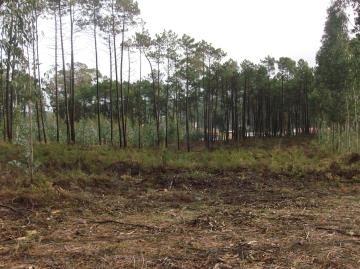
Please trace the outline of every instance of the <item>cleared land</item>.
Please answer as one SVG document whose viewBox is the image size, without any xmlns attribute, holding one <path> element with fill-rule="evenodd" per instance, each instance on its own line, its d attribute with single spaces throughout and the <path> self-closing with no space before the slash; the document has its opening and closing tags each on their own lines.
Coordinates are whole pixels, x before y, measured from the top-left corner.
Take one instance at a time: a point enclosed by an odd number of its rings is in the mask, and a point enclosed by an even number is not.
<svg viewBox="0 0 360 269">
<path fill-rule="evenodd" d="M 1 154 L 0 229 L 0 268 L 98 268 L 360 268 L 360 156 L 355 154 L 338 157 L 307 145 L 309 140 L 296 147 L 289 143 L 281 144 L 272 142 L 261 147 L 226 151 L 185 155 L 173 162 L 174 155 L 149 157 L 153 154 L 142 152 L 145 166 L 134 157 L 138 153 L 130 152 L 123 159 L 110 153 L 99 152 L 95 160 L 82 158 L 94 153 L 97 149 L 78 149 L 77 162 L 70 159 L 67 163 L 62 160 L 65 151 L 76 150 L 43 147 L 37 151 L 37 159 L 41 161 L 37 174 L 36 182 L 32 187 L 22 186 L 26 173 L 8 162 L 19 154 L 20 150 L 4 145 Z M 205 165 L 207 157 L 207 163 L 223 160 L 223 167 L 210 168 Z M 238 158 L 239 163 L 228 164 L 227 155 Z M 250 153 L 252 159 L 240 160 L 242 155 Z M 155 159 L 146 163 L 146 157 Z"/>
</svg>

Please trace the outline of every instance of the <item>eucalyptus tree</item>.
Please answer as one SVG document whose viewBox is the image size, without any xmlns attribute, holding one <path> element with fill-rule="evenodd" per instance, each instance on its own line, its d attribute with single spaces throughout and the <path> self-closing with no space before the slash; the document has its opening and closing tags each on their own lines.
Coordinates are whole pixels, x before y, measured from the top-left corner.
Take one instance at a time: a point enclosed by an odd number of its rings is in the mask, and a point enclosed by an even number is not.
<svg viewBox="0 0 360 269">
<path fill-rule="evenodd" d="M 358 0 L 337 0 L 332 3 L 332 4 L 342 8 L 346 7 L 350 7 L 353 9 L 354 17 L 354 23 L 352 31 L 359 36 L 360 34 L 360 1 Z"/>
<path fill-rule="evenodd" d="M 54 37 L 55 35 L 54 42 L 54 65 L 55 79 L 54 77 L 55 83 L 55 97 L 56 95 L 55 102 L 55 109 L 54 109 L 56 120 L 56 140 L 59 144 L 60 140 L 60 136 L 59 119 L 59 98 L 58 77 L 58 27 L 58 0 L 54 0 L 50 1 L 47 1 L 47 4 L 48 12 L 53 14 L 54 22 Z"/>
<path fill-rule="evenodd" d="M 44 10 L 45 6 L 45 2 L 41 1 L 35 1 L 33 5 L 34 27 L 35 25 L 34 32 L 34 39 L 33 39 L 36 45 L 36 56 L 35 53 L 35 46 L 33 43 L 34 56 L 34 60 L 36 57 L 37 61 L 37 72 L 38 90 L 37 92 L 39 96 L 39 104 L 41 123 L 42 132 L 43 138 L 45 143 L 47 143 L 47 138 L 45 126 L 44 112 L 44 99 L 43 94 L 42 81 L 40 69 L 40 65 L 39 44 L 38 23 L 39 14 Z"/>
<path fill-rule="evenodd" d="M 75 77 L 74 56 L 74 37 L 75 15 L 75 10 L 76 0 L 69 0 L 69 7 L 70 29 L 70 51 L 71 55 L 70 66 L 71 66 L 70 71 L 70 111 L 69 115 L 70 125 L 70 140 L 72 144 L 75 144 L 75 136 L 76 138 L 75 129 Z"/>
<path fill-rule="evenodd" d="M 360 36 L 351 40 L 350 45 L 350 85 L 352 98 L 353 114 L 353 127 L 356 134 L 356 149 L 358 150 L 360 149 L 359 132 L 359 107 L 360 85 Z"/>
<path fill-rule="evenodd" d="M 70 139 L 70 129 L 69 112 L 68 91 L 67 86 L 66 73 L 65 52 L 64 46 L 63 25 L 63 17 L 65 9 L 62 0 L 58 0 L 58 11 L 60 36 L 60 40 L 62 59 L 62 68 L 63 84 L 63 88 L 64 94 L 63 92 L 65 104 L 65 121 L 66 125 L 67 143 L 69 144 L 71 140 Z"/>
<path fill-rule="evenodd" d="M 16 20 L 17 16 L 16 14 L 17 8 L 14 2 L 10 1 L 12 2 L 5 3 L 5 8 L 4 6 L 2 11 L 3 21 L 3 32 L 7 38 L 2 41 L 2 45 L 6 55 L 5 65 L 6 63 L 5 81 L 4 96 L 3 100 L 4 126 L 4 139 L 12 142 L 12 117 L 13 113 L 12 108 L 12 99 L 13 93 L 10 93 L 10 75 L 12 63 L 11 64 L 12 55 L 14 52 L 16 47 L 17 37 L 15 33 L 16 31 Z"/>
<path fill-rule="evenodd" d="M 316 58 L 318 66 L 316 70 L 317 80 L 317 87 L 322 93 L 323 101 L 328 103 L 324 107 L 325 113 L 328 117 L 328 120 L 332 125 L 337 124 L 343 124 L 345 120 L 344 116 L 346 103 L 345 97 L 347 88 L 347 81 L 349 74 L 349 61 L 348 46 L 349 42 L 348 29 L 347 27 L 348 23 L 347 17 L 343 6 L 338 5 L 335 1 L 328 10 L 328 17 L 325 26 L 325 32 L 322 39 L 322 45 L 318 53 Z"/>
<path fill-rule="evenodd" d="M 33 6 L 29 1 L 10 1 L 4 3 L 0 10 L 3 24 L 2 31 L 2 35 L 3 39 L 1 43 L 1 50 L 5 52 L 5 58 L 2 59 L 5 61 L 5 84 L 3 90 L 3 102 L 4 124 L 4 138 L 11 142 L 13 141 L 13 130 L 14 112 L 17 95 L 15 91 L 15 80 L 18 73 L 17 67 L 21 67 L 26 62 L 23 47 L 31 42 L 33 26 L 31 23 Z"/>
<path fill-rule="evenodd" d="M 6 131 L 5 110 L 5 102 L 4 104 L 5 98 L 4 83 L 3 76 L 4 72 L 3 67 L 3 46 L 1 45 L 0 48 L 0 85 L 1 93 L 0 91 L 1 97 L 1 103 L 0 120 L 0 124 L 2 124 L 3 130 L 2 128 L 3 137 L 4 142 L 6 139 L 6 134 L 5 129 Z M 1 33 L 1 43 L 2 45 L 3 44 L 4 36 L 4 32 L 1 27 L 0 29 Z M 5 18 L 2 18 L 2 12 L 4 12 L 0 9 L 1 14 L 0 18 L 2 19 L 2 24 L 5 20 Z"/>
</svg>

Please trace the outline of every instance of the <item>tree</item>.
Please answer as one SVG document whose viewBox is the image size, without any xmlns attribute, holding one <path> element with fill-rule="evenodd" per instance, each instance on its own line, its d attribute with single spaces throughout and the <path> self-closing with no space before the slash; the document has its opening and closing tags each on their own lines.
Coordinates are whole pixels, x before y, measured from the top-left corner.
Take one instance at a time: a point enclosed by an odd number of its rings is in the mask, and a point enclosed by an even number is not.
<svg viewBox="0 0 360 269">
<path fill-rule="evenodd" d="M 182 75 L 185 80 L 185 118 L 186 138 L 186 142 L 187 150 L 189 153 L 191 149 L 190 146 L 190 139 L 189 116 L 189 96 L 191 75 L 191 58 L 193 55 L 195 51 L 195 40 L 189 36 L 185 35 L 184 34 L 180 40 L 180 45 L 183 51 L 183 58 L 181 62 L 182 66 Z"/>
<path fill-rule="evenodd" d="M 167 83 L 166 87 L 165 104 L 165 147 L 167 148 L 169 144 L 168 132 L 169 126 L 169 106 L 170 92 L 171 72 L 172 66 L 174 70 L 175 68 L 175 64 L 177 56 L 178 42 L 178 38 L 177 34 L 171 31 L 164 31 L 162 35 L 163 35 L 165 48 L 166 52 L 165 51 L 165 56 L 167 60 Z"/>
<path fill-rule="evenodd" d="M 66 125 L 67 141 L 68 145 L 70 142 L 70 130 L 69 111 L 68 93 L 67 89 L 68 89 L 66 81 L 65 52 L 64 48 L 63 33 L 63 25 L 62 21 L 63 13 L 63 7 L 61 1 L 62 0 L 58 0 L 59 23 L 60 29 L 60 41 L 61 45 L 62 61 L 62 65 L 63 85 L 64 94 L 65 106 L 65 121 Z"/>
<path fill-rule="evenodd" d="M 96 75 L 96 82 L 97 96 L 96 94 L 97 102 L 97 114 L 98 136 L 98 142 L 100 146 L 102 143 L 101 121 L 100 118 L 100 107 L 99 84 L 99 78 L 98 55 L 98 51 L 97 34 L 98 24 L 101 24 L 102 18 L 100 14 L 100 11 L 102 7 L 102 0 L 92 0 L 90 1 L 81 1 L 80 3 L 82 6 L 83 18 L 87 18 L 84 20 L 80 20 L 81 26 L 92 25 L 93 29 L 94 47 L 95 53 Z"/>
<path fill-rule="evenodd" d="M 137 2 L 132 0 L 116 0 L 116 10 L 118 13 L 121 25 L 121 34 L 122 38 L 121 43 L 120 69 L 120 87 L 121 109 L 121 118 L 123 139 L 123 143 L 124 147 L 127 147 L 127 139 L 125 121 L 125 110 L 123 86 L 123 65 L 124 55 L 125 35 L 125 31 L 129 29 L 126 29 L 135 23 L 135 18 L 140 12 Z"/>
<path fill-rule="evenodd" d="M 290 124 L 290 120 L 289 118 L 290 114 L 289 107 L 287 107 L 287 111 L 285 111 L 285 101 L 286 97 L 285 88 L 285 82 L 290 79 L 293 78 L 295 72 L 296 62 L 291 59 L 287 57 L 281 57 L 278 61 L 278 66 L 279 72 L 278 76 L 280 77 L 281 81 L 281 101 L 280 122 L 280 136 L 281 136 L 285 133 L 285 129 L 287 125 L 287 134 L 290 135 L 291 133 Z"/>
<path fill-rule="evenodd" d="M 349 73 L 349 68 L 348 61 L 349 57 L 348 52 L 348 43 L 349 41 L 347 25 L 347 18 L 343 7 L 335 2 L 328 10 L 328 18 L 325 27 L 325 32 L 322 41 L 322 45 L 318 53 L 316 58 L 318 66 L 316 70 L 317 78 L 317 86 L 319 90 L 323 92 L 323 97 L 327 99 L 326 101 L 327 105 L 323 107 L 330 123 L 343 123 L 345 112 L 343 109 L 345 108 L 345 92 L 347 87 L 346 83 Z M 327 92 L 330 94 L 326 97 Z"/>
</svg>

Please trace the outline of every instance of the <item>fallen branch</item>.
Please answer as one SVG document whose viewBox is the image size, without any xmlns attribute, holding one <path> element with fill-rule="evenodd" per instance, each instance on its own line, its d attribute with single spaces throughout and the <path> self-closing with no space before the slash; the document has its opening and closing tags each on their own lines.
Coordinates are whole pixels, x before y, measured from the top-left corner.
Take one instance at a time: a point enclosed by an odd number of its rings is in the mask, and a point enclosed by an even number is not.
<svg viewBox="0 0 360 269">
<path fill-rule="evenodd" d="M 107 224 L 111 223 L 120 225 L 133 227 L 138 228 L 142 228 L 150 230 L 162 230 L 162 229 L 158 227 L 150 226 L 142 224 L 139 224 L 129 223 L 113 220 L 101 220 L 99 221 L 90 221 L 91 223 L 100 224 Z"/>
<path fill-rule="evenodd" d="M 316 227 L 317 230 L 321 230 L 330 231 L 336 232 L 340 234 L 354 237 L 359 237 L 360 239 L 360 234 L 356 234 L 351 232 L 349 232 L 342 230 L 334 228 L 320 227 Z"/>
<path fill-rule="evenodd" d="M 16 213 L 20 215 L 23 215 L 23 211 L 22 213 L 21 211 L 10 206 L 4 205 L 5 204 L 0 204 L 0 207 L 3 208 L 7 209 Z"/>
</svg>

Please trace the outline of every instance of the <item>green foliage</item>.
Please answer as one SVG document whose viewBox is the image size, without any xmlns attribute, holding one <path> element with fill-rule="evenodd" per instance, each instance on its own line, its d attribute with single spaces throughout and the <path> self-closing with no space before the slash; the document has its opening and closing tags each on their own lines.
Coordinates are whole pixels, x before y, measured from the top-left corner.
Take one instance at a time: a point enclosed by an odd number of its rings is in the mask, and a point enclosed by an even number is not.
<svg viewBox="0 0 360 269">
<path fill-rule="evenodd" d="M 318 90 L 320 91 L 320 95 L 324 97 L 325 104 L 323 107 L 330 122 L 336 122 L 343 123 L 345 120 L 345 93 L 348 87 L 347 83 L 349 74 L 349 48 L 348 50 L 349 41 L 347 25 L 348 21 L 343 7 L 335 2 L 328 10 L 328 19 L 326 23 L 324 35 L 322 41 L 322 46 L 317 55 L 317 60 L 318 66 L 316 70 Z"/>
</svg>

